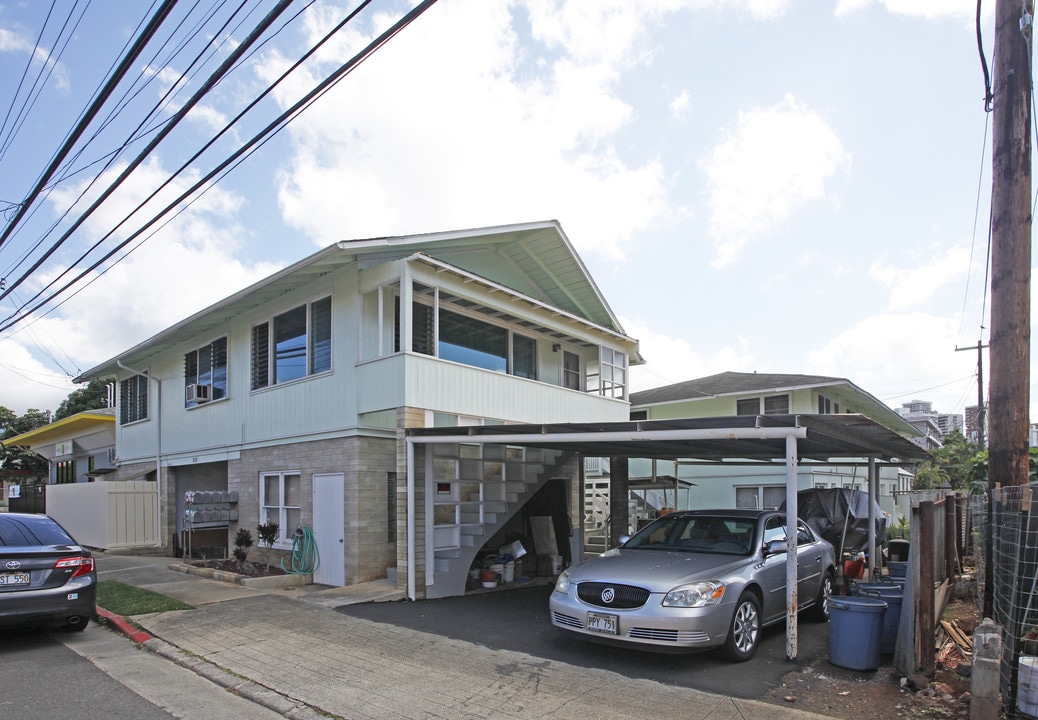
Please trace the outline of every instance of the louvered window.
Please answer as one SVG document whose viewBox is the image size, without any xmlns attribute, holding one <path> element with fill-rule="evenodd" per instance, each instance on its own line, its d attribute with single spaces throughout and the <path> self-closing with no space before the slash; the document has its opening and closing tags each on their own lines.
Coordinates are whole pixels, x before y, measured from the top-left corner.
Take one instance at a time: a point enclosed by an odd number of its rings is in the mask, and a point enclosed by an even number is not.
<svg viewBox="0 0 1038 720">
<path fill-rule="evenodd" d="M 227 337 L 222 337 L 198 349 L 185 354 L 184 364 L 185 390 L 192 385 L 208 386 L 209 390 L 206 396 L 208 400 L 217 400 L 227 396 Z M 186 407 L 193 407 L 201 403 L 188 400 L 187 392 L 185 398 Z"/>
<path fill-rule="evenodd" d="M 148 378 L 146 374 L 142 374 L 120 381 L 120 395 L 119 402 L 120 424 L 124 425 L 148 418 Z"/>
<path fill-rule="evenodd" d="M 332 366 L 332 327 L 331 298 L 327 297 L 306 305 L 302 305 L 275 316 L 269 321 L 253 327 L 251 339 L 251 370 L 250 387 L 254 390 L 272 385 L 279 384 L 330 371 Z"/>
</svg>

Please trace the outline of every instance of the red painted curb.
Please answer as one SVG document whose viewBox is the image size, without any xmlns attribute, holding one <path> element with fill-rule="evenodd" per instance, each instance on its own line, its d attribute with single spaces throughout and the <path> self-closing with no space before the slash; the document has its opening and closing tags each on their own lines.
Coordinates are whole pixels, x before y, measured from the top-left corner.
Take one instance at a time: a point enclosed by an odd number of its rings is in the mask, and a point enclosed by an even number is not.
<svg viewBox="0 0 1038 720">
<path fill-rule="evenodd" d="M 146 642 L 154 637 L 147 632 L 139 629 L 135 627 L 123 617 L 109 611 L 99 606 L 96 606 L 97 615 L 104 618 L 118 631 L 126 636 L 133 641 L 139 643 Z"/>
</svg>

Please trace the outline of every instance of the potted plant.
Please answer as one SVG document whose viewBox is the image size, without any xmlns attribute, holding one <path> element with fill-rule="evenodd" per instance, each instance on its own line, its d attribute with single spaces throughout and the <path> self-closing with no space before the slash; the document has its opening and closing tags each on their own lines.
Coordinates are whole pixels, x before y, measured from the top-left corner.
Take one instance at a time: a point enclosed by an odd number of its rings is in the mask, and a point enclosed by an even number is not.
<svg viewBox="0 0 1038 720">
<path fill-rule="evenodd" d="M 278 537 L 279 523 L 271 521 L 257 526 L 257 533 L 259 538 L 260 544 L 265 547 L 266 552 L 262 553 L 264 563 L 269 567 L 271 566 L 271 550 Z"/>
</svg>

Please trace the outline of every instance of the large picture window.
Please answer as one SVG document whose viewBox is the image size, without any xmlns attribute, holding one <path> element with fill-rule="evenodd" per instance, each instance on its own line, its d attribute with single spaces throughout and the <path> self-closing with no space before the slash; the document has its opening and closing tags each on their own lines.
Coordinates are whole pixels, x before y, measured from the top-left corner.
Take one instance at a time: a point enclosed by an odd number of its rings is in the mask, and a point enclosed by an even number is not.
<svg viewBox="0 0 1038 720">
<path fill-rule="evenodd" d="M 120 424 L 124 425 L 148 418 L 148 378 L 146 374 L 142 374 L 120 381 Z"/>
<path fill-rule="evenodd" d="M 256 389 L 292 381 L 311 375 L 327 372 L 331 369 L 331 298 L 328 297 L 274 316 L 270 321 L 254 326 L 252 332 L 251 389 Z"/>
<path fill-rule="evenodd" d="M 279 526 L 276 544 L 289 545 L 295 529 L 301 522 L 301 475 L 297 472 L 262 473 L 260 480 L 260 525 L 275 521 Z"/>
<path fill-rule="evenodd" d="M 203 347 L 185 354 L 184 364 L 185 388 L 192 385 L 198 385 L 209 386 L 209 400 L 217 400 L 227 396 L 227 338 L 223 337 Z M 200 403 L 185 400 L 186 406 L 192 407 Z"/>
</svg>

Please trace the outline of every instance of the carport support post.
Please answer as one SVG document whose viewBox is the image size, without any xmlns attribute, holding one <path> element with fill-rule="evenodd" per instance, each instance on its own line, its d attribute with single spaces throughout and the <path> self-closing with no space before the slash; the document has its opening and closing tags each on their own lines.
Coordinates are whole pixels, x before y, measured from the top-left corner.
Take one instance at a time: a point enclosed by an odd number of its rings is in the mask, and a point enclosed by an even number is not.
<svg viewBox="0 0 1038 720">
<path fill-rule="evenodd" d="M 876 578 L 876 535 L 875 531 L 877 518 L 875 513 L 876 501 L 878 494 L 878 476 L 876 458 L 871 456 L 868 459 L 868 560 L 868 577 L 873 582 Z"/>
<path fill-rule="evenodd" d="M 610 471 L 609 504 L 610 513 L 609 528 L 609 548 L 618 547 L 620 536 L 628 533 L 629 517 L 629 461 L 627 457 L 611 457 L 610 462 Z"/>
<path fill-rule="evenodd" d="M 788 661 L 795 661 L 797 657 L 798 635 L 797 617 L 798 597 L 798 570 L 797 563 L 798 555 L 797 530 L 798 506 L 797 439 L 792 435 L 786 435 L 786 533 L 787 541 L 786 576 L 787 629 L 786 644 L 786 657 Z"/>
</svg>

